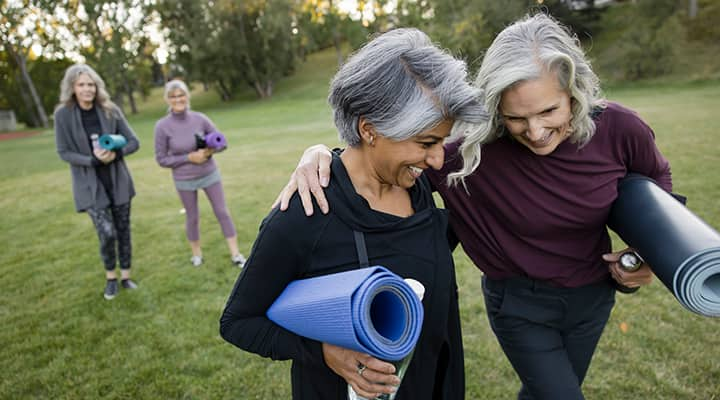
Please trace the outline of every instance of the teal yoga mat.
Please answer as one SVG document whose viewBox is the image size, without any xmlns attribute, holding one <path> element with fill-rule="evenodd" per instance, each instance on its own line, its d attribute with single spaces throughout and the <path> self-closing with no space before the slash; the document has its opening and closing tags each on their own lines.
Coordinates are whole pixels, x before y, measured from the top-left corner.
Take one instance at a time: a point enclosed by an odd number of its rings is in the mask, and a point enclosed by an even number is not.
<svg viewBox="0 0 720 400">
<path fill-rule="evenodd" d="M 682 305 L 691 311 L 704 316 L 715 317 L 720 316 L 720 234 L 649 178 L 631 174 L 621 181 L 618 188 L 618 196 L 611 209 L 608 226 L 617 233 L 624 242 L 636 250 L 651 267 L 654 273 L 673 294 Z"/>
<path fill-rule="evenodd" d="M 127 140 L 124 136 L 120 135 L 108 134 L 104 134 L 99 137 L 99 143 L 102 148 L 106 150 L 114 151 L 122 148 L 127 144 Z"/>
<path fill-rule="evenodd" d="M 369 354 L 377 358 L 390 361 L 400 360 L 412 351 L 420 335 L 423 318 L 422 303 L 409 285 L 400 277 L 380 265 L 295 281 L 289 284 L 267 311 L 268 318 L 288 330 L 305 337 Z"/>
</svg>

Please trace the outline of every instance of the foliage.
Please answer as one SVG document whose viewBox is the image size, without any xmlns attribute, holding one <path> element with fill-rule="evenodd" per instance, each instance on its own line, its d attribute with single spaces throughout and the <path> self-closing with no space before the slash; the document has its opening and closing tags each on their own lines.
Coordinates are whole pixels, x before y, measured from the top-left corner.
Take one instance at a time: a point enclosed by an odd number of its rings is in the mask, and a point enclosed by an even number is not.
<svg viewBox="0 0 720 400">
<path fill-rule="evenodd" d="M 693 19 L 686 17 L 686 1 L 670 0 L 640 0 L 635 3 L 626 3 L 618 5 L 602 17 L 601 23 L 608 28 L 595 42 L 598 48 L 593 50 L 597 68 L 601 75 L 611 81 L 634 81 L 676 76 L 682 79 L 712 78 L 720 75 L 720 49 L 716 41 L 710 39 L 717 28 L 716 19 L 710 20 L 715 15 L 720 16 L 720 8 L 713 2 L 699 2 L 699 14 Z"/>
<path fill-rule="evenodd" d="M 698 7 L 701 11 L 694 19 L 684 18 L 683 23 L 687 28 L 687 35 L 690 40 L 704 42 L 715 46 L 716 48 L 720 42 L 720 12 L 720 2 L 713 0 L 698 0 Z M 720 54 L 720 49 L 717 50 Z"/>
<path fill-rule="evenodd" d="M 45 109 L 50 113 L 58 102 L 59 94 L 59 83 L 63 76 L 65 70 L 70 64 L 69 60 L 48 60 L 44 58 L 38 58 L 29 63 L 29 74 L 36 86 L 41 89 L 38 94 Z M 17 120 L 29 126 L 33 126 L 32 121 L 32 110 L 27 108 L 27 104 L 22 101 L 21 91 L 27 89 L 18 81 L 19 73 L 15 65 L 7 61 L 7 53 L 0 51 L 0 109 L 10 109 L 15 111 Z"/>
<path fill-rule="evenodd" d="M 187 73 L 186 79 L 197 80 L 214 85 L 225 101 L 231 99 L 241 86 L 251 86 L 260 99 L 271 96 L 275 82 L 293 70 L 299 43 L 293 34 L 292 3 L 282 0 L 258 0 L 240 3 L 230 0 L 220 0 L 208 3 L 191 0 L 176 1 L 172 0 L 159 0 L 157 7 L 163 25 L 168 31 L 168 38 L 172 44 L 171 60 Z"/>
</svg>

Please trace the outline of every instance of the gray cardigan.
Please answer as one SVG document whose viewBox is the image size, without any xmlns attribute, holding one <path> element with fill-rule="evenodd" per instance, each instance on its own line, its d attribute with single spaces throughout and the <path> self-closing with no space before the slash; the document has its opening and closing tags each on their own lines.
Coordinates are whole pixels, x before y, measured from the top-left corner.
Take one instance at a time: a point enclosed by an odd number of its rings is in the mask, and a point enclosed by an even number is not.
<svg viewBox="0 0 720 400">
<path fill-rule="evenodd" d="M 81 212 L 91 208 L 105 208 L 110 206 L 110 201 L 97 176 L 93 164 L 94 158 L 88 138 L 83 126 L 79 107 L 75 104 L 71 106 L 61 106 L 55 111 L 54 118 L 57 151 L 61 159 L 70 164 L 73 186 L 73 192 L 76 211 Z M 96 106 L 103 133 L 123 135 L 127 140 L 127 144 L 121 149 L 124 157 L 137 151 L 139 147 L 139 142 L 119 108 L 113 107 L 110 119 L 100 107 Z M 116 205 L 127 204 L 135 194 L 133 182 L 123 157 L 109 164 L 111 174 L 113 197 Z"/>
</svg>

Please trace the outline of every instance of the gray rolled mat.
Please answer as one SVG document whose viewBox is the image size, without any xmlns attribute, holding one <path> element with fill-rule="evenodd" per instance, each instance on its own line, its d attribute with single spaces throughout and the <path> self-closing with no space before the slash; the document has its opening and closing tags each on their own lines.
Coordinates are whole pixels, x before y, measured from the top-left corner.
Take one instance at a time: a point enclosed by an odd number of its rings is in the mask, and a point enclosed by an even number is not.
<svg viewBox="0 0 720 400">
<path fill-rule="evenodd" d="M 654 273 L 673 294 L 684 307 L 698 314 L 711 317 L 720 317 L 720 234 L 707 224 L 649 178 L 640 175 L 630 174 L 619 183 L 618 196 L 611 209 L 608 226 L 619 235 L 623 241 L 638 252 L 651 267 Z"/>
</svg>

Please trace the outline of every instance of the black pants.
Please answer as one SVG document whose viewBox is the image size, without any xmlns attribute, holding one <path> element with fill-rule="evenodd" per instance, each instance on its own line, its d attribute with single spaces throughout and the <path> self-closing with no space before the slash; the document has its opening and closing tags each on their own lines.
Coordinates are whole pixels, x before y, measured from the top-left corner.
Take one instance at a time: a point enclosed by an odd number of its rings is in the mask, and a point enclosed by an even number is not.
<svg viewBox="0 0 720 400">
<path fill-rule="evenodd" d="M 130 216 L 130 203 L 112 206 L 104 209 L 88 209 L 87 212 L 93 222 L 98 235 L 100 255 L 107 271 L 113 271 L 119 258 L 120 269 L 130 269 L 132 252 L 131 245 Z"/>
<path fill-rule="evenodd" d="M 517 399 L 528 400 L 567 400 L 584 399 L 581 387 L 592 357 L 615 301 L 615 290 L 609 281 L 576 288 L 556 288 L 542 282 L 520 278 L 493 280 L 483 277 L 483 291 L 490 324 L 503 350 L 523 383 Z"/>
</svg>

